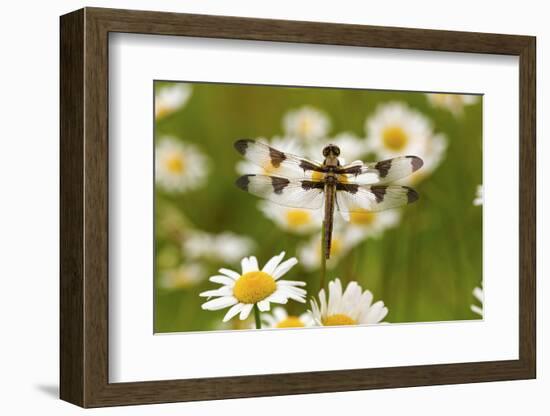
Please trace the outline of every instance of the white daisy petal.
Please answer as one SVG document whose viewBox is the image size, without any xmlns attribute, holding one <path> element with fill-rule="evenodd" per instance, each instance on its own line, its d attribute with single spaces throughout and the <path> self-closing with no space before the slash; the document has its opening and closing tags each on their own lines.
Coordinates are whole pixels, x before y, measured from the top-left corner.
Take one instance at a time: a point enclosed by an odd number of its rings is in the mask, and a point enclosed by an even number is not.
<svg viewBox="0 0 550 416">
<path fill-rule="evenodd" d="M 298 263 L 297 259 L 293 257 L 289 259 L 282 263 L 277 267 L 272 275 L 275 280 L 276 280 L 288 272 L 292 267 Z"/>
<path fill-rule="evenodd" d="M 470 307 L 473 312 L 481 316 L 483 316 L 483 311 L 479 306 L 475 305 L 471 305 Z"/>
<path fill-rule="evenodd" d="M 254 305 L 252 304 L 244 304 L 242 309 L 241 310 L 239 317 L 240 320 L 244 320 L 248 318 L 249 315 L 252 310 Z"/>
<path fill-rule="evenodd" d="M 379 314 L 377 318 L 377 322 L 381 322 L 387 315 L 388 313 L 388 309 L 387 307 L 383 307 Z"/>
<path fill-rule="evenodd" d="M 251 271 L 252 271 L 252 266 L 251 268 L 250 262 L 248 257 L 244 257 L 241 261 L 241 265 L 242 273 L 243 275 Z"/>
<path fill-rule="evenodd" d="M 279 264 L 283 258 L 286 252 L 282 252 L 277 256 L 272 257 L 264 266 L 262 270 L 264 272 L 272 276 L 276 268 Z"/>
<path fill-rule="evenodd" d="M 287 318 L 287 313 L 285 309 L 281 307 L 275 307 L 273 310 L 273 314 L 274 318 L 278 321 L 280 321 Z"/>
<path fill-rule="evenodd" d="M 319 293 L 320 307 L 320 311 L 323 316 L 325 316 L 328 312 L 327 300 L 324 289 L 321 289 Z"/>
<path fill-rule="evenodd" d="M 255 256 L 251 256 L 250 258 L 249 256 L 249 266 L 251 267 L 251 271 L 258 271 L 259 269 L 257 258 Z"/>
<path fill-rule="evenodd" d="M 226 286 L 217 289 L 211 290 L 206 291 L 199 294 L 199 296 L 203 297 L 224 296 L 232 296 L 233 292 L 231 288 Z"/>
<path fill-rule="evenodd" d="M 282 280 L 278 280 L 277 283 L 280 286 L 306 286 L 306 283 L 301 281 L 296 281 Z"/>
<path fill-rule="evenodd" d="M 373 298 L 373 294 L 368 290 L 367 290 L 361 295 L 360 302 L 363 306 L 363 308 L 369 308 L 372 302 Z"/>
<path fill-rule="evenodd" d="M 340 280 L 338 278 L 333 281 L 329 282 L 329 289 L 328 312 L 329 315 L 335 314 L 335 311 L 339 308 L 342 295 L 342 288 Z"/>
<path fill-rule="evenodd" d="M 311 299 L 310 302 L 312 315 L 315 317 L 320 317 L 321 315 L 319 308 L 315 299 Z"/>
<path fill-rule="evenodd" d="M 377 319 L 381 312 L 384 307 L 384 305 L 382 301 L 377 301 L 379 302 L 374 303 L 370 309 L 370 310 L 366 316 L 365 320 L 367 324 L 377 323 L 378 321 Z"/>
<path fill-rule="evenodd" d="M 258 309 L 262 312 L 269 311 L 270 307 L 269 302 L 265 301 L 267 300 L 263 300 L 257 303 L 258 307 Z"/>
<path fill-rule="evenodd" d="M 277 292 L 274 292 L 274 293 L 267 297 L 265 300 L 271 303 L 286 304 L 288 300 L 289 299 L 285 296 Z"/>
<path fill-rule="evenodd" d="M 233 280 L 237 280 L 241 275 L 238 273 L 228 269 L 222 268 L 218 270 L 219 272 L 220 273 L 229 277 L 233 279 Z"/>
<path fill-rule="evenodd" d="M 483 312 L 484 294 L 483 289 L 479 287 L 475 287 L 472 293 L 475 298 L 480 305 L 471 305 L 471 310 L 475 313 L 481 315 L 479 316 L 483 316 Z"/>
<path fill-rule="evenodd" d="M 244 304 L 240 303 L 237 303 L 230 308 L 226 314 L 223 319 L 223 322 L 227 322 L 228 321 L 241 312 L 242 308 L 243 308 Z"/>
<path fill-rule="evenodd" d="M 230 286 L 233 286 L 235 282 L 234 280 L 226 276 L 218 275 L 214 276 L 211 276 L 208 280 L 214 283 L 217 283 Z"/>
<path fill-rule="evenodd" d="M 221 297 L 214 299 L 211 300 L 201 305 L 202 309 L 207 310 L 217 310 L 225 308 L 233 305 L 239 301 L 234 297 L 232 296 L 224 296 L 226 297 Z"/>
<path fill-rule="evenodd" d="M 484 294 L 481 288 L 477 287 L 473 289 L 473 294 L 479 302 L 483 303 L 484 301 Z"/>
<path fill-rule="evenodd" d="M 284 292 L 291 293 L 299 294 L 304 296 L 307 294 L 306 290 L 297 287 L 289 286 L 281 286 L 277 289 Z"/>
<path fill-rule="evenodd" d="M 288 294 L 288 298 L 289 298 L 301 303 L 306 303 L 306 302 L 305 298 L 300 295 L 292 294 Z"/>
</svg>

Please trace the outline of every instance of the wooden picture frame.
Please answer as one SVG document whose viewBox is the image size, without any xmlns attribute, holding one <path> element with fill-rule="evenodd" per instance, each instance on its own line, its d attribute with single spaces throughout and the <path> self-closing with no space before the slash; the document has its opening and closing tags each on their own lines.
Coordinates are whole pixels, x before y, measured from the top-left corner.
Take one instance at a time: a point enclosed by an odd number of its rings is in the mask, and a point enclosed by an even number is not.
<svg viewBox="0 0 550 416">
<path fill-rule="evenodd" d="M 535 120 L 535 37 L 524 36 L 382 27 L 139 11 L 86 8 L 62 16 L 60 21 L 61 105 L 61 154 L 60 337 L 60 395 L 62 399 L 83 407 L 92 407 L 343 391 L 536 378 L 535 276 L 536 246 Z M 519 359 L 515 360 L 281 374 L 123 383 L 108 383 L 108 222 L 108 34 L 114 32 L 268 41 L 508 55 L 518 56 L 520 69 L 520 132 L 520 189 L 519 346 Z"/>
</svg>

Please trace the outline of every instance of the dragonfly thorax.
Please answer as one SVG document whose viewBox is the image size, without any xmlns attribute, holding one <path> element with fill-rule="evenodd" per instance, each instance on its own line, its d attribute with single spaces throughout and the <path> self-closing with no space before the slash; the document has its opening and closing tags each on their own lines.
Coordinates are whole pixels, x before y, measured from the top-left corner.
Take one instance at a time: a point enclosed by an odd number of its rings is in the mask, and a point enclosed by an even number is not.
<svg viewBox="0 0 550 416">
<path fill-rule="evenodd" d="M 340 155 L 340 150 L 338 146 L 332 144 L 328 144 L 330 145 L 325 146 L 323 150 L 323 156 L 327 158 L 328 157 L 332 156 L 337 157 Z"/>
<path fill-rule="evenodd" d="M 338 160 L 338 156 L 340 155 L 340 151 L 339 147 L 335 145 L 330 144 L 326 146 L 325 146 L 323 150 L 323 156 L 325 157 L 324 164 L 326 166 L 331 167 L 335 167 L 340 165 L 339 161 Z"/>
</svg>

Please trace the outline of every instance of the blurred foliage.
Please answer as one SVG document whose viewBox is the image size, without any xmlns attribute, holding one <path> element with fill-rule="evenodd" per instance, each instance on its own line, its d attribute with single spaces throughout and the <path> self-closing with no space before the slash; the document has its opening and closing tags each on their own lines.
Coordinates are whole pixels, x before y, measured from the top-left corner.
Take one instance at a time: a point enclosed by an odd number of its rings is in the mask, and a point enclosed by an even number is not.
<svg viewBox="0 0 550 416">
<path fill-rule="evenodd" d="M 156 285 L 155 332 L 211 330 L 218 328 L 226 311 L 203 311 L 200 306 L 206 300 L 197 296 L 202 291 L 219 287 L 206 279 L 222 266 L 240 271 L 240 265 L 205 261 L 206 275 L 201 283 L 186 288 L 167 290 L 158 284 L 163 268 L 188 260 L 181 248 L 181 239 L 189 229 L 198 229 L 212 233 L 230 231 L 253 238 L 257 243 L 255 251 L 248 254 L 257 256 L 261 267 L 270 257 L 284 250 L 288 256 L 297 256 L 296 245 L 308 238 L 288 234 L 278 228 L 257 209 L 259 199 L 237 189 L 234 184 L 236 177 L 235 164 L 243 158 L 233 149 L 233 142 L 239 138 L 271 137 L 282 134 L 282 118 L 287 111 L 309 104 L 327 113 L 332 123 L 331 135 L 350 130 L 360 137 L 365 137 L 364 122 L 381 102 L 403 101 L 432 120 L 435 131 L 447 135 L 448 147 L 445 158 L 433 174 L 415 186 L 421 197 L 418 202 L 405 208 L 399 225 L 386 231 L 381 238 L 367 240 L 353 249 L 328 275 L 329 280 L 339 276 L 344 283 L 354 279 L 365 289 L 372 290 L 375 300 L 383 300 L 390 311 L 386 320 L 393 323 L 479 319 L 468 307 L 473 303 L 472 288 L 480 285 L 482 277 L 482 207 L 472 206 L 476 186 L 482 182 L 482 110 L 481 99 L 477 104 L 465 107 L 463 116 L 457 118 L 449 111 L 431 106 L 424 93 L 313 88 L 296 88 L 199 83 L 193 85 L 192 95 L 186 105 L 156 123 L 155 139 L 168 135 L 192 143 L 210 158 L 210 170 L 206 186 L 184 193 L 168 193 L 156 187 Z M 285 278 L 308 282 L 308 297 L 318 295 L 318 272 L 307 272 L 298 265 Z M 299 314 L 308 308 L 291 300 L 286 307 L 290 313 Z M 235 317 L 227 328 L 236 328 L 241 324 Z M 167 83 L 157 82 L 155 88 L 163 88 Z"/>
</svg>

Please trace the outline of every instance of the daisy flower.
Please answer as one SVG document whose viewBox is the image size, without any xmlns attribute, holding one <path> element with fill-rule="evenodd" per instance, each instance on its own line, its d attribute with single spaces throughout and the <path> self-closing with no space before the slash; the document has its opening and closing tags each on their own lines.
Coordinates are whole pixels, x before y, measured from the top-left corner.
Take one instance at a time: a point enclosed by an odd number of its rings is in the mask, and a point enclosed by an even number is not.
<svg viewBox="0 0 550 416">
<path fill-rule="evenodd" d="M 366 120 L 365 125 L 367 136 L 367 148 L 376 155 L 378 159 L 383 160 L 405 155 L 414 155 L 423 159 L 423 169 L 416 172 L 402 183 L 414 183 L 425 177 L 438 167 L 445 154 L 447 143 L 446 137 L 442 134 L 434 134 L 430 120 L 419 112 L 410 108 L 406 104 L 398 102 L 391 102 L 379 106 L 373 115 Z"/>
<path fill-rule="evenodd" d="M 373 296 L 371 292 L 367 290 L 363 291 L 361 287 L 354 281 L 350 282 L 343 293 L 341 282 L 338 278 L 333 281 L 329 282 L 328 291 L 328 299 L 326 298 L 324 288 L 319 291 L 319 303 L 314 299 L 311 300 L 311 310 L 315 323 L 322 326 L 359 325 L 378 324 L 384 319 L 388 312 L 387 308 L 381 300 L 372 304 Z"/>
<path fill-rule="evenodd" d="M 476 191 L 476 196 L 474 200 L 473 201 L 473 205 L 475 206 L 479 206 L 483 204 L 483 187 L 482 185 L 478 185 Z"/>
<path fill-rule="evenodd" d="M 324 112 L 310 106 L 305 106 L 298 109 L 288 111 L 283 118 L 283 128 L 286 135 L 300 139 L 305 142 L 309 142 L 324 138 L 327 136 L 330 129 L 330 120 Z"/>
<path fill-rule="evenodd" d="M 258 206 L 265 216 L 274 222 L 278 226 L 285 231 L 295 234 L 307 234 L 321 229 L 323 218 L 323 209 L 314 210 L 290 207 L 284 206 L 267 201 L 261 201 Z"/>
<path fill-rule="evenodd" d="M 480 306 L 472 304 L 470 307 L 473 312 L 483 317 L 483 313 L 484 293 L 481 287 L 475 287 L 472 292 L 473 295 L 477 300 L 480 305 Z"/>
<path fill-rule="evenodd" d="M 386 229 L 394 227 L 399 223 L 401 216 L 401 211 L 393 209 L 379 212 L 375 212 L 364 210 L 349 213 L 349 221 L 345 228 L 345 232 L 347 235 L 346 240 L 356 242 L 362 241 L 368 238 L 376 238 L 381 236 Z"/>
<path fill-rule="evenodd" d="M 155 96 L 155 119 L 159 119 L 173 113 L 186 104 L 191 94 L 192 90 L 190 84 L 178 83 L 173 85 L 157 89 Z"/>
<path fill-rule="evenodd" d="M 155 150 L 155 179 L 157 184 L 166 191 L 171 192 L 183 192 L 197 188 L 204 185 L 208 172 L 208 158 L 192 144 L 182 142 L 172 137 L 164 137 L 159 140 Z"/>
<path fill-rule="evenodd" d="M 438 108 L 442 108 L 447 110 L 451 112 L 455 117 L 461 116 L 463 114 L 465 106 L 473 105 L 479 101 L 480 96 L 471 94 L 466 95 L 460 94 L 431 93 L 430 93 L 427 93 L 426 95 L 430 104 L 434 107 Z"/>
<path fill-rule="evenodd" d="M 285 251 L 276 256 L 272 257 L 260 271 L 257 259 L 253 256 L 243 258 L 241 262 L 241 273 L 223 268 L 219 270 L 220 275 L 213 276 L 208 280 L 223 285 L 217 289 L 202 292 L 199 296 L 208 298 L 215 297 L 201 305 L 203 310 L 219 310 L 225 308 L 229 308 L 222 321 L 226 322 L 238 314 L 240 320 L 246 320 L 255 305 L 262 312 L 270 311 L 270 303 L 285 304 L 291 299 L 305 304 L 306 291 L 298 286 L 305 286 L 305 282 L 279 279 L 298 263 L 297 258 L 291 258 L 281 263 L 285 255 Z"/>
<path fill-rule="evenodd" d="M 290 137 L 285 137 L 276 136 L 269 140 L 265 139 L 267 138 L 260 137 L 256 139 L 258 141 L 268 145 L 276 149 L 290 154 L 301 155 L 303 150 L 297 140 Z M 263 168 L 247 160 L 240 160 L 236 166 L 236 170 L 240 175 L 252 174 L 275 175 L 279 172 L 279 168 L 275 168 L 270 162 Z"/>
<path fill-rule="evenodd" d="M 204 267 L 196 263 L 191 263 L 189 264 L 183 264 L 178 267 L 164 271 L 160 276 L 159 286 L 164 289 L 179 289 L 191 287 L 203 281 L 206 277 Z"/>
<path fill-rule="evenodd" d="M 261 318 L 264 328 L 287 328 L 310 327 L 314 325 L 314 321 L 310 312 L 306 312 L 298 316 L 293 315 L 289 315 L 285 309 L 281 307 L 275 307 L 271 313 L 265 313 L 261 314 Z"/>
<path fill-rule="evenodd" d="M 226 263 L 232 263 L 236 262 L 243 257 L 255 247 L 255 243 L 251 238 L 230 232 L 223 232 L 219 234 L 211 234 L 200 231 L 193 231 L 183 240 L 182 247 L 183 252 L 187 257 L 194 258 L 203 258 L 211 260 L 220 260 Z"/>
<path fill-rule="evenodd" d="M 355 237 L 345 232 L 345 228 L 339 227 L 335 221 L 335 227 L 332 237 L 330 259 L 327 260 L 326 265 L 328 269 L 334 268 L 342 257 L 352 248 L 360 242 L 351 238 Z M 310 240 L 302 244 L 298 248 L 298 256 L 302 265 L 306 270 L 311 271 L 319 268 L 321 264 L 322 254 L 322 239 L 320 233 L 311 237 Z"/>
</svg>

